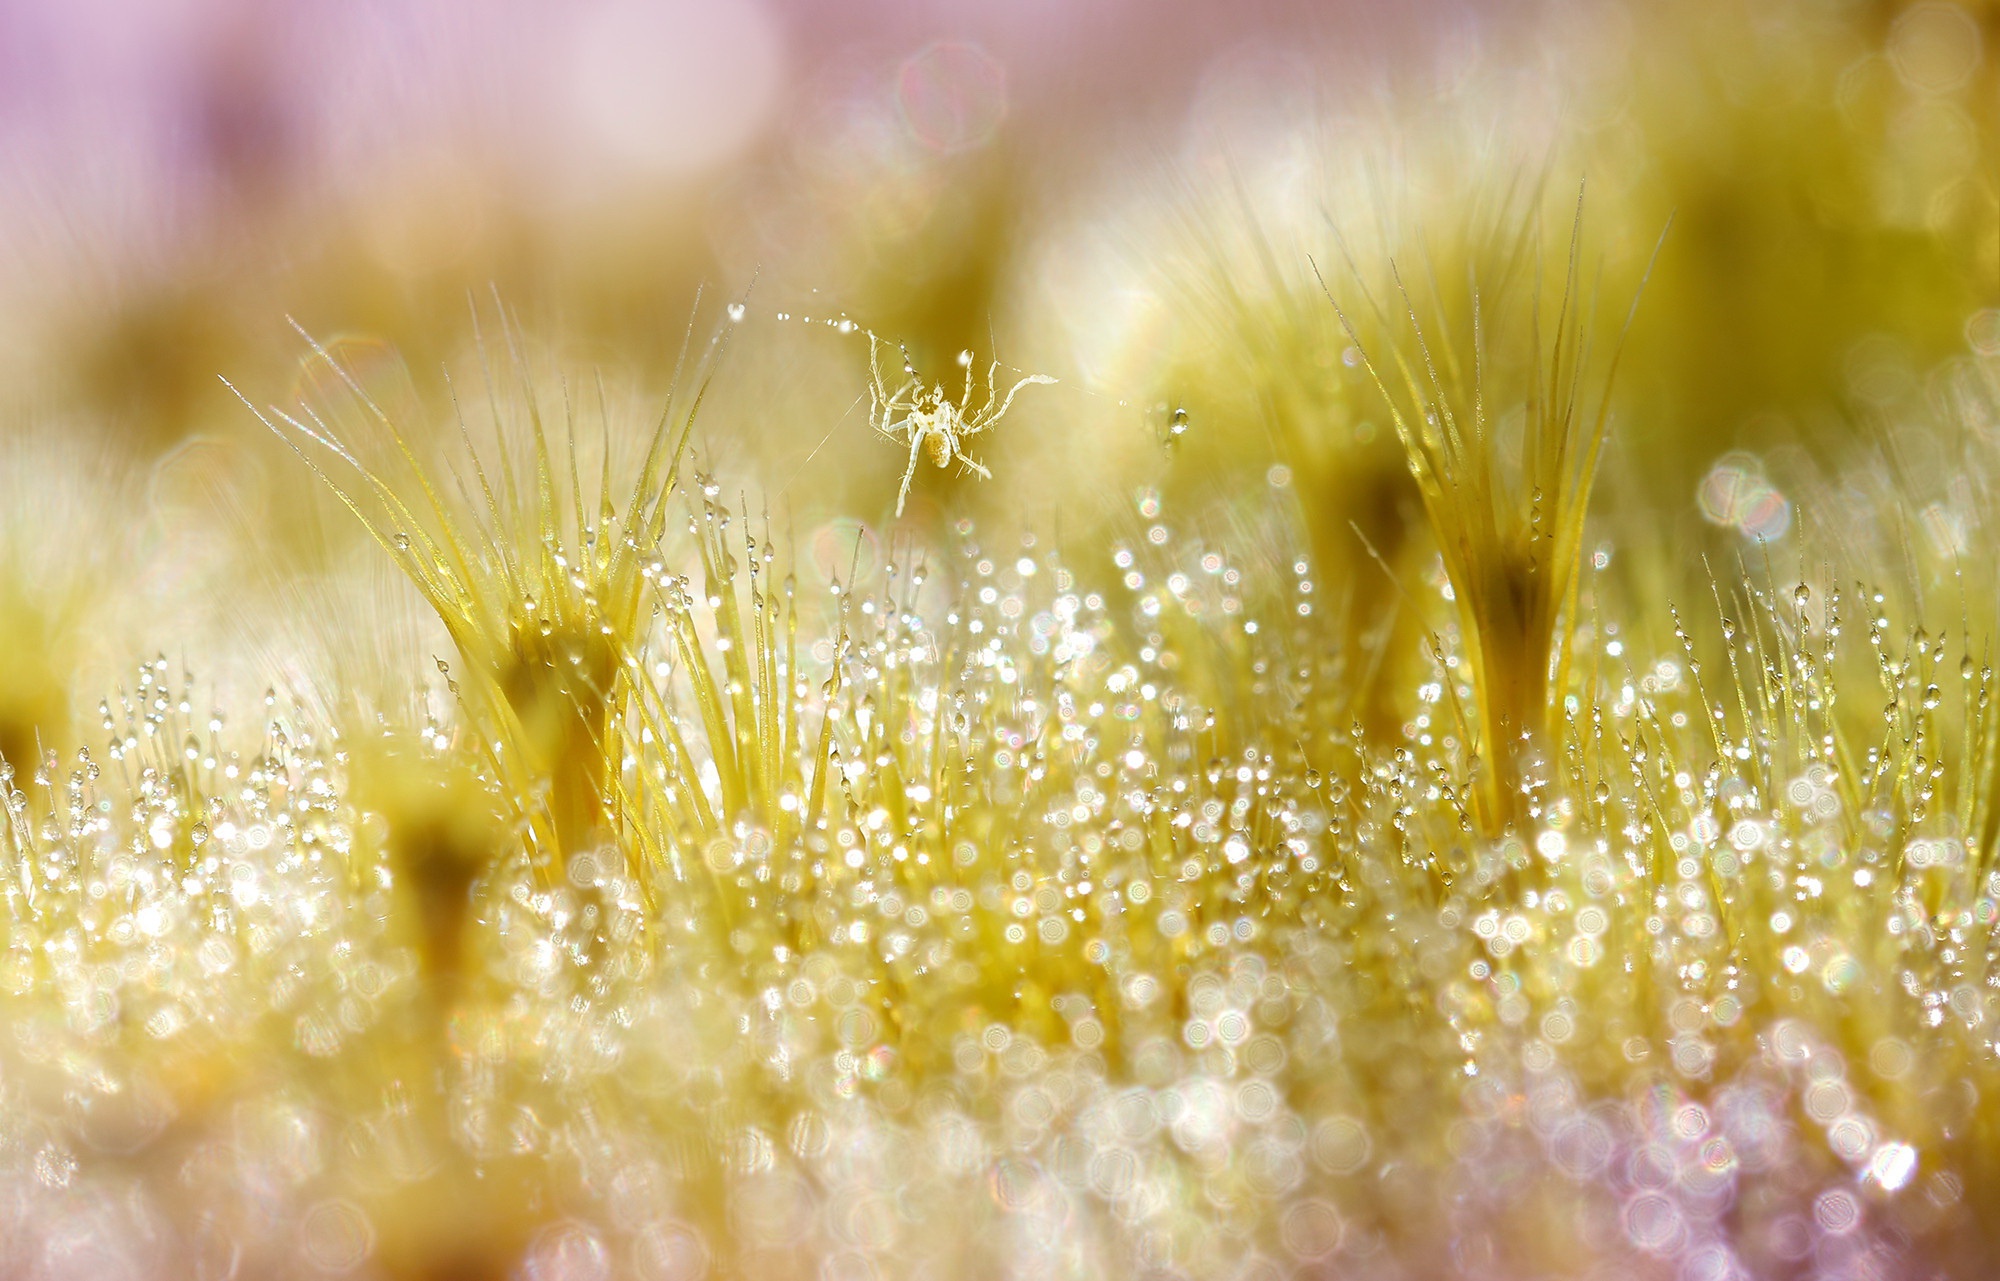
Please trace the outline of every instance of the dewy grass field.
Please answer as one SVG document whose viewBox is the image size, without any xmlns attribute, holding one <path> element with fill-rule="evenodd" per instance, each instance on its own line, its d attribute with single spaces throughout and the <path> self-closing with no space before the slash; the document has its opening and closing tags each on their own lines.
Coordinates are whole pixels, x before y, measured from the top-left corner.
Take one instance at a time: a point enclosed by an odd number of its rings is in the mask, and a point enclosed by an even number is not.
<svg viewBox="0 0 2000 1281">
<path fill-rule="evenodd" d="M 384 285 L 333 229 L 263 211 L 298 256 L 192 268 L 171 289 L 203 324 L 34 350 L 40 373 L 0 437 L 0 1278 L 232 1278 L 1824 1278 L 1983 1277 L 2000 1254 L 2000 677 L 2000 529 L 2000 213 L 1987 11 L 1926 4 L 1523 12 L 1479 31 L 1440 10 L 1435 68 L 1373 96 L 1324 88 L 1352 59 L 1307 51 L 1210 72 L 1189 141 L 1081 178 L 1043 176 L 1030 122 L 916 151 L 874 116 L 791 178 L 836 215 L 786 223 L 756 282 L 681 303 L 673 327 L 536 238 L 608 234 L 602 210 L 525 213 L 507 253 Z M 901 62 L 901 130 L 959 130 L 1009 84 L 975 42 L 943 42 Z M 498 285 L 452 313 L 424 301 L 484 264 Z M 1241 85 L 1304 78 L 1311 109 L 1280 113 Z M 190 362 L 228 383 L 169 397 Z"/>
</svg>

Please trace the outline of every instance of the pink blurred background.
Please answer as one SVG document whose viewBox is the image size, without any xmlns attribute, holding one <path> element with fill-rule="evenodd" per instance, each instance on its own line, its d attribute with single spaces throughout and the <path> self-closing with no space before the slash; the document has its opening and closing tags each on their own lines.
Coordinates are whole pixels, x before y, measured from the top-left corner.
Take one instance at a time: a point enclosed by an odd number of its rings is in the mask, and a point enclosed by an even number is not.
<svg viewBox="0 0 2000 1281">
<path fill-rule="evenodd" d="M 81 406 L 142 436 L 169 442 L 227 412 L 215 374 L 248 377 L 292 349 L 286 314 L 320 333 L 360 329 L 398 344 L 416 364 L 438 355 L 465 312 L 465 294 L 491 285 L 580 341 L 649 358 L 658 331 L 682 324 L 697 281 L 739 291 L 754 274 L 774 296 L 824 287 L 941 351 L 983 332 L 1033 211 L 1126 158 L 1169 152 L 1213 65 L 1255 50 L 1357 69 L 1420 64 L 1427 52 L 1479 39 L 1497 14 L 1436 4 L 1056 2 L 996 4 L 723 0 L 597 0 L 576 4 L 455 0 L 313 6 L 233 0 L 85 0 L 53 6 L 12 0 L 0 11 L 0 368 L 42 402 Z"/>
</svg>

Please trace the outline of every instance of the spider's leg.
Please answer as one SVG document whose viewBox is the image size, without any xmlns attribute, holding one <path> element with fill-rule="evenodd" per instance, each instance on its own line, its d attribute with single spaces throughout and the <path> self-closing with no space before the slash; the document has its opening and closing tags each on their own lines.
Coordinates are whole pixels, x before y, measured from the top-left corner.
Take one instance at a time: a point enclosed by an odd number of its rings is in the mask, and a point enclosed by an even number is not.
<svg viewBox="0 0 2000 1281">
<path fill-rule="evenodd" d="M 982 464 L 962 453 L 957 453 L 953 456 L 963 467 L 983 478 L 988 480 L 992 478 L 990 471 Z"/>
<path fill-rule="evenodd" d="M 1015 396 L 1024 387 L 1032 384 L 1053 385 L 1057 380 L 1051 376 L 1040 374 L 1025 376 L 1011 388 L 1005 399 L 995 411 L 985 417 L 985 422 L 989 425 L 1004 416 L 1010 407 Z"/>
<path fill-rule="evenodd" d="M 887 400 L 886 388 L 879 362 L 879 354 L 880 340 L 873 332 L 869 330 L 871 372 L 872 376 L 872 396 L 878 408 Z"/>
<path fill-rule="evenodd" d="M 891 396 L 888 403 L 892 411 L 900 411 L 904 414 L 903 422 L 907 423 L 911 421 L 918 407 L 918 393 L 921 389 L 912 381 L 901 384 Z"/>
<path fill-rule="evenodd" d="M 920 463 L 920 452 L 924 438 L 924 432 L 912 425 L 909 460 L 899 491 L 896 515 L 899 519 L 904 510 L 909 490 Z"/>
<path fill-rule="evenodd" d="M 971 436 L 987 430 L 997 417 L 989 396 L 988 401 L 975 412 L 969 412 L 961 416 L 959 432 L 959 436 Z"/>
</svg>

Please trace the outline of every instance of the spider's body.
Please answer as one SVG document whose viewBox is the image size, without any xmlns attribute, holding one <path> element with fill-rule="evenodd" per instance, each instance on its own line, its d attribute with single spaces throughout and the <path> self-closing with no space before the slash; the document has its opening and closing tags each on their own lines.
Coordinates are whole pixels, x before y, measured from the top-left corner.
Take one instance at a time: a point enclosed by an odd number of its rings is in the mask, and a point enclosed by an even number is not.
<svg viewBox="0 0 2000 1281">
<path fill-rule="evenodd" d="M 1054 383 L 1054 378 L 1040 374 L 1023 377 L 1001 398 L 994 383 L 999 367 L 997 360 L 990 363 L 984 386 L 984 403 L 974 409 L 975 380 L 971 352 L 962 352 L 958 362 L 966 371 L 963 395 L 956 403 L 949 398 L 941 381 L 925 388 L 904 352 L 903 382 L 891 390 L 880 365 L 881 340 L 871 332 L 872 420 L 878 432 L 909 446 L 908 464 L 899 491 L 896 513 L 900 518 L 921 458 L 927 450 L 933 464 L 942 469 L 955 461 L 984 478 L 990 478 L 989 470 L 964 452 L 963 441 L 992 427 L 1007 412 L 1015 395 L 1026 385 Z"/>
</svg>

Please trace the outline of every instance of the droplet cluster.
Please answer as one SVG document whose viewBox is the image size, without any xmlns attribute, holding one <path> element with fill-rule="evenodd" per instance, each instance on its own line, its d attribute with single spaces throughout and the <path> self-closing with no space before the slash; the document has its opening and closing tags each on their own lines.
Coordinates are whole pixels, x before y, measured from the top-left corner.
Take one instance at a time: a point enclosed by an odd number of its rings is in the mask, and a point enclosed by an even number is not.
<svg viewBox="0 0 2000 1281">
<path fill-rule="evenodd" d="M 103 743 L 7 781 L 0 1273 L 25 1276 L 430 1275 L 456 1258 L 503 1276 L 1112 1275 L 1548 1275 L 1586 1261 L 1628 1276 L 1856 1275 L 1965 1262 L 1993 1179 L 1983 1094 L 1994 1081 L 1993 929 L 2000 884 L 1976 835 L 1992 801 L 1957 763 L 1992 759 L 1991 671 L 1965 647 L 1894 621 L 1882 595 L 1818 581 L 1753 587 L 1656 648 L 1617 626 L 1607 592 L 1583 633 L 1561 738 L 1523 755 L 1522 828 L 1488 839 L 1471 816 L 1473 744 L 1452 709 L 1477 696 L 1449 625 L 1423 655 L 1401 741 L 1370 742 L 1344 713 L 1359 659 L 1336 644 L 1307 559 L 1268 537 L 1211 541 L 1141 493 L 1130 536 L 1088 562 L 1030 536 L 995 544 L 963 524 L 950 548 L 842 579 L 802 610 L 776 551 L 698 478 L 684 494 L 695 572 L 670 570 L 672 535 L 643 569 L 660 605 L 628 654 L 600 843 L 551 847 L 489 756 L 446 715 L 409 731 L 318 722 L 273 695 L 249 725 L 195 712 L 197 682 L 157 661 L 103 707 Z M 482 855 L 459 877 L 425 789 L 494 814 Z M 398 787 L 365 763 L 392 750 Z M 445 1207 L 478 1238 L 437 1226 Z"/>
</svg>

